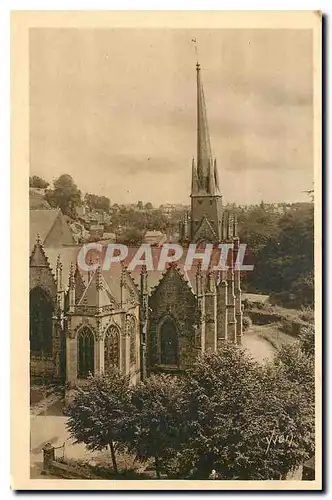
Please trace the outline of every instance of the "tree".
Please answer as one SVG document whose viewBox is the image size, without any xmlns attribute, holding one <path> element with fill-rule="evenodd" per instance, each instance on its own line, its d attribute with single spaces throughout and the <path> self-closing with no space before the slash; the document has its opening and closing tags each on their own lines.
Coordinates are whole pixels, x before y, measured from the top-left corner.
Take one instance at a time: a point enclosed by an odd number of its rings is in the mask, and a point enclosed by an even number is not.
<svg viewBox="0 0 332 500">
<path fill-rule="evenodd" d="M 259 206 L 255 206 L 243 209 L 237 209 L 239 228 L 239 234 L 241 242 L 246 243 L 249 257 L 247 261 L 254 265 L 254 272 L 247 273 L 244 277 L 244 284 L 251 290 L 274 295 L 274 300 L 286 306 L 297 307 L 302 305 L 312 306 L 314 298 L 314 283 L 313 278 L 314 256 L 314 208 L 312 203 L 300 203 L 292 204 L 282 207 L 277 207 L 264 203 Z"/>
<path fill-rule="evenodd" d="M 278 368 L 282 367 L 284 375 L 288 380 L 301 385 L 302 389 L 307 393 L 308 398 L 314 399 L 315 378 L 314 365 L 314 330 L 312 324 L 307 328 L 303 329 L 299 337 L 298 341 L 290 344 L 285 344 L 278 350 L 274 359 L 274 363 Z"/>
<path fill-rule="evenodd" d="M 109 198 L 88 193 L 86 193 L 84 198 L 85 202 L 92 211 L 92 209 L 99 210 L 100 210 L 108 213 L 110 209 L 110 202 Z"/>
<path fill-rule="evenodd" d="M 298 341 L 291 344 L 284 344 L 278 351 L 273 362 L 276 368 L 277 373 L 280 373 L 282 379 L 289 381 L 293 387 L 297 388 L 297 396 L 293 391 L 294 402 L 301 411 L 301 418 L 297 418 L 299 411 L 294 414 L 294 418 L 296 429 L 296 434 L 300 437 L 301 445 L 298 449 L 298 453 L 302 453 L 303 461 L 314 454 L 314 437 L 315 431 L 314 427 L 315 415 L 315 386 L 314 327 L 311 325 L 306 328 L 303 328 L 299 337 Z"/>
<path fill-rule="evenodd" d="M 268 363 L 260 366 L 241 348 L 233 344 L 225 343 L 219 352 L 207 352 L 198 358 L 188 376 L 184 388 L 188 403 L 188 412 L 183 416 L 187 424 L 187 433 L 177 457 L 182 474 L 194 473 L 195 478 L 207 479 L 214 468 L 221 479 L 256 480 L 280 479 L 310 456 L 313 444 L 312 431 L 314 423 L 311 404 L 303 387 L 297 381 L 287 377 L 283 364 Z"/>
<path fill-rule="evenodd" d="M 311 325 L 311 324 L 306 327 L 302 328 L 299 336 L 299 340 L 300 348 L 306 355 L 310 356 L 314 356 L 315 354 L 315 334 L 314 325 Z"/>
<path fill-rule="evenodd" d="M 75 439 L 77 443 L 85 443 L 88 449 L 95 450 L 100 450 L 106 447 L 110 447 L 113 468 L 116 473 L 118 472 L 116 460 L 116 450 L 121 448 L 125 445 L 127 422 L 129 417 L 132 413 L 130 400 L 131 394 L 128 377 L 120 374 L 116 369 L 111 369 L 108 374 L 96 376 L 89 379 L 89 383 L 86 387 L 78 389 L 74 400 L 68 410 L 69 419 L 67 425 L 70 433 Z"/>
<path fill-rule="evenodd" d="M 152 210 L 153 208 L 153 206 L 151 202 L 147 202 L 144 207 L 146 211 L 147 210 Z"/>
<path fill-rule="evenodd" d="M 54 207 L 59 207 L 64 214 L 76 218 L 76 207 L 81 204 L 81 192 L 76 185 L 72 177 L 68 174 L 64 174 L 54 181 L 54 190 L 48 190 L 45 195 L 46 200 Z"/>
<path fill-rule="evenodd" d="M 49 185 L 49 183 L 40 177 L 35 175 L 29 177 L 29 187 L 33 188 L 46 189 Z"/>
<path fill-rule="evenodd" d="M 116 239 L 118 243 L 134 247 L 140 245 L 142 241 L 142 231 L 141 231 L 137 229 L 133 228 L 118 234 Z"/>
<path fill-rule="evenodd" d="M 146 460 L 153 457 L 155 465 L 156 475 L 159 479 L 161 470 L 169 458 L 173 456 L 181 441 L 181 435 L 184 423 L 183 419 L 184 405 L 185 400 L 181 380 L 174 376 L 166 375 L 152 375 L 143 383 L 139 383 L 134 389 L 132 395 L 132 403 L 135 407 L 135 411 L 130 425 L 128 434 L 130 437 L 129 449 L 135 452 L 137 457 L 142 460 Z"/>
</svg>

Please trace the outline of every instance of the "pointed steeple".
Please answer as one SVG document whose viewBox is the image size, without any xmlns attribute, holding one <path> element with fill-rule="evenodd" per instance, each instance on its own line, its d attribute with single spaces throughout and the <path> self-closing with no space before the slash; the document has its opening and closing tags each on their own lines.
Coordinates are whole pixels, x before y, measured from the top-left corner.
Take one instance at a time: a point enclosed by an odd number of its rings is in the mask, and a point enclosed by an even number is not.
<svg viewBox="0 0 332 500">
<path fill-rule="evenodd" d="M 209 132 L 208 127 L 206 108 L 203 88 L 201 76 L 201 70 L 200 65 L 197 61 L 196 67 L 197 75 L 197 169 L 199 185 L 202 190 L 209 192 L 209 187 L 210 161 L 212 164 L 212 156 Z"/>
<path fill-rule="evenodd" d="M 208 233 L 213 242 L 219 242 L 221 238 L 222 198 L 220 192 L 220 188 L 216 163 L 212 156 L 205 101 L 202 81 L 200 64 L 197 62 L 196 68 L 197 84 L 197 159 L 192 165 L 191 207 L 190 228 L 190 242 L 199 241 L 203 238 L 206 239 Z"/>
<path fill-rule="evenodd" d="M 216 188 L 214 170 L 212 160 L 213 159 L 209 159 L 208 164 L 208 193 L 212 195 L 215 195 L 216 192 Z"/>
<path fill-rule="evenodd" d="M 219 192 L 220 191 L 219 180 L 219 176 L 217 168 L 217 162 L 215 158 L 214 160 L 214 174 L 216 190 Z"/>
<path fill-rule="evenodd" d="M 197 171 L 195 160 L 193 157 L 192 162 L 192 179 L 191 194 L 198 194 L 199 190 L 199 185 Z"/>
</svg>

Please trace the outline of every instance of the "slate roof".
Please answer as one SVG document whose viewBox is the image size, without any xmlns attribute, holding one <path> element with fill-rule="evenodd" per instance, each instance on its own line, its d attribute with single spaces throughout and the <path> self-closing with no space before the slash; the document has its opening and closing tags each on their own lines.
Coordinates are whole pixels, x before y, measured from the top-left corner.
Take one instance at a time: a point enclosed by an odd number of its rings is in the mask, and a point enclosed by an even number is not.
<svg viewBox="0 0 332 500">
<path fill-rule="evenodd" d="M 41 209 L 39 210 L 30 210 L 30 252 L 31 252 L 36 242 L 38 234 L 39 235 L 41 243 L 44 243 L 58 216 L 60 212 L 56 209 L 50 210 Z"/>
<path fill-rule="evenodd" d="M 99 307 L 108 305 L 112 302 L 112 298 L 115 298 L 108 284 L 102 274 L 100 277 L 102 288 L 98 293 L 97 291 L 98 271 L 97 269 L 93 274 L 78 304 L 84 304 L 85 302 L 90 306 L 94 306 Z"/>
<path fill-rule="evenodd" d="M 75 246 L 66 246 L 54 248 L 53 247 L 43 248 L 48 259 L 53 272 L 55 273 L 57 259 L 59 255 L 63 268 L 62 274 L 64 287 L 68 287 L 69 273 L 71 264 L 76 266 L 78 254 L 83 245 L 77 245 Z M 136 253 L 138 248 L 132 247 L 128 250 L 128 255 L 123 264 L 119 262 L 113 262 L 109 270 L 102 270 L 102 275 L 112 296 L 119 302 L 121 295 L 120 280 L 123 267 L 127 267 Z M 148 287 L 151 292 L 160 282 L 167 269 L 159 270 L 157 269 L 162 248 L 150 247 L 152 256 L 153 270 L 148 270 L 147 275 Z M 194 293 L 196 293 L 196 277 L 198 261 L 194 261 L 191 269 L 184 269 L 186 257 L 187 249 L 184 249 L 182 258 L 175 263 L 178 270 Z M 138 264 L 132 271 L 128 271 L 137 286 L 140 286 L 140 277 L 142 266 Z M 99 261 L 103 264 L 103 258 L 100 258 L 100 252 L 90 250 L 87 257 L 87 262 L 95 263 Z M 79 268 L 81 274 L 86 286 L 89 281 L 88 272 Z M 207 273 L 202 271 L 203 276 Z M 107 245 L 104 246 L 106 252 Z M 90 281 L 92 276 L 90 273 Z"/>
</svg>

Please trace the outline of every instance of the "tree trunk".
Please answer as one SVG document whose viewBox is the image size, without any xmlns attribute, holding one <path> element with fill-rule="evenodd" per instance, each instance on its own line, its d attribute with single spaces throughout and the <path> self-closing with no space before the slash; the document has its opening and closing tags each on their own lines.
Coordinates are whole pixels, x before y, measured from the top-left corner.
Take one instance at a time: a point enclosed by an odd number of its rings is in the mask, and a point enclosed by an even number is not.
<svg viewBox="0 0 332 500">
<path fill-rule="evenodd" d="M 110 448 L 112 461 L 113 467 L 115 473 L 118 474 L 118 470 L 116 460 L 115 452 L 114 448 L 114 444 L 112 440 L 109 444 Z"/>
<path fill-rule="evenodd" d="M 155 464 L 156 478 L 159 479 L 160 479 L 161 475 L 160 477 L 159 463 L 158 456 L 155 456 Z"/>
</svg>

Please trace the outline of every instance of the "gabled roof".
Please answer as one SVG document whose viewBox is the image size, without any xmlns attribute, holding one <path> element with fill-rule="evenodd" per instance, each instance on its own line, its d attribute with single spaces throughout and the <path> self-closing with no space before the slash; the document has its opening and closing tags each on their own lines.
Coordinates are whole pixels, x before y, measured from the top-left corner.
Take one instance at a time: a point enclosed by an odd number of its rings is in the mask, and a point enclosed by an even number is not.
<svg viewBox="0 0 332 500">
<path fill-rule="evenodd" d="M 71 231 L 67 222 L 67 219 L 60 210 L 50 209 L 52 210 L 30 210 L 30 251 L 31 251 L 36 241 L 38 234 L 41 244 L 45 247 L 67 245 L 73 245 L 75 242 Z"/>
<path fill-rule="evenodd" d="M 83 245 L 67 246 L 54 248 L 50 247 L 43 250 L 47 258 L 52 271 L 55 275 L 57 259 L 59 255 L 62 266 L 62 277 L 64 288 L 68 287 L 70 267 L 72 263 L 75 268 L 77 261 L 78 255 Z M 121 301 L 121 276 L 123 271 L 131 262 L 139 247 L 129 247 L 128 255 L 123 263 L 117 262 L 112 263 L 110 269 L 101 271 L 102 277 L 106 284 L 105 288 L 119 304 Z M 166 269 L 158 270 L 158 265 L 162 248 L 156 247 L 150 247 L 152 257 L 153 269 L 147 271 L 147 283 L 150 294 L 159 283 L 163 277 Z M 194 260 L 190 269 L 185 269 L 186 258 L 188 249 L 184 248 L 182 257 L 176 263 L 176 268 L 193 292 L 196 293 L 196 280 L 197 266 L 200 261 Z M 143 265 L 139 264 L 131 271 L 126 270 L 136 286 L 140 287 L 140 276 Z M 90 251 L 86 260 L 93 264 L 99 261 L 103 263 L 103 258 L 100 258 L 100 253 L 96 251 Z M 91 281 L 93 273 L 83 270 L 79 265 L 79 271 L 86 286 Z M 219 252 L 213 258 L 213 265 L 218 263 L 219 259 Z M 207 272 L 202 270 L 203 278 Z"/>
<path fill-rule="evenodd" d="M 59 255 L 62 266 L 63 285 L 67 289 L 68 285 L 70 268 L 71 264 L 75 267 L 78 260 L 78 255 L 83 245 L 76 245 L 78 246 L 59 247 L 55 248 L 51 247 L 44 249 L 52 270 L 55 273 L 57 259 Z M 122 270 L 123 269 L 121 263 L 112 263 L 110 271 L 102 271 L 102 275 L 107 285 L 107 288 L 118 303 L 121 301 L 121 291 L 120 282 Z M 91 281 L 91 275 L 89 281 L 89 273 L 79 266 L 78 269 L 83 280 L 86 285 Z M 98 261 L 99 253 L 91 251 L 89 254 L 89 260 L 93 265 Z"/>
<path fill-rule="evenodd" d="M 36 242 L 38 235 L 40 239 L 41 244 L 45 244 L 44 243 L 56 220 L 59 215 L 59 210 L 55 210 L 51 209 L 50 210 L 42 209 L 37 210 L 30 210 L 30 251 L 32 250 Z"/>
<path fill-rule="evenodd" d="M 98 268 L 93 274 L 79 302 L 79 305 L 83 304 L 87 304 L 89 306 L 102 307 L 116 302 L 115 297 L 113 296 L 108 284 Z"/>
<path fill-rule="evenodd" d="M 204 216 L 202 219 L 200 224 L 195 233 L 194 238 L 197 241 L 203 239 L 201 240 L 210 241 L 208 240 L 215 241 L 217 238 L 217 236 L 214 229 L 208 219 Z"/>
<path fill-rule="evenodd" d="M 156 291 L 163 282 L 173 276 L 175 276 L 181 281 L 187 285 L 189 290 L 193 293 L 194 293 L 194 289 L 188 275 L 188 272 L 186 271 L 182 268 L 182 270 L 175 262 L 174 264 L 170 264 L 166 270 L 162 274 L 159 281 L 156 285 L 151 291 Z"/>
</svg>

